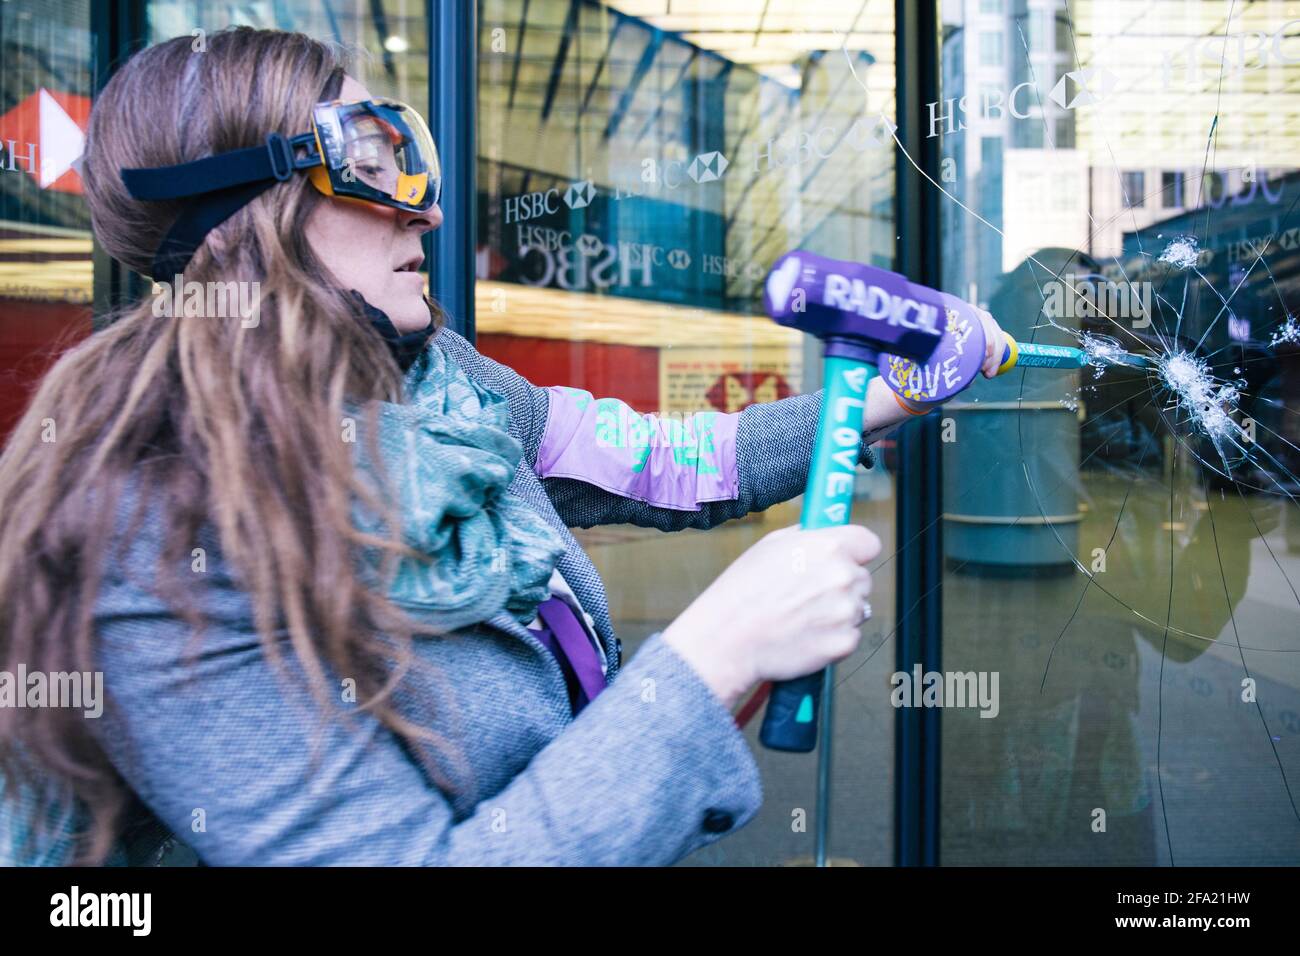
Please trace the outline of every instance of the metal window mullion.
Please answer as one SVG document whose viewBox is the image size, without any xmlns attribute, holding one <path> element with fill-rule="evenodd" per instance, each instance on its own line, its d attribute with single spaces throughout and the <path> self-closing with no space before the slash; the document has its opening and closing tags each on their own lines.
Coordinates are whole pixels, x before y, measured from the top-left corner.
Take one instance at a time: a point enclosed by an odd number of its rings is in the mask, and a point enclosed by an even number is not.
<svg viewBox="0 0 1300 956">
<path fill-rule="evenodd" d="M 92 71 L 93 94 L 97 96 L 120 65 L 131 55 L 147 44 L 147 21 L 145 0 L 109 0 L 103 3 L 91 3 L 89 12 L 93 62 Z M 143 295 L 146 285 L 143 279 L 110 257 L 95 239 L 92 250 L 92 329 L 101 329 L 113 310 Z"/>
<path fill-rule="evenodd" d="M 941 669 L 942 485 L 939 415 L 930 415 L 900 431 L 896 529 L 900 550 L 896 574 L 897 617 L 896 652 L 897 670 L 908 672 L 919 662 L 925 672 Z M 936 708 L 900 707 L 895 712 L 895 865 L 933 866 L 939 863 L 940 710 Z M 939 139 L 925 136 L 926 104 L 940 99 L 939 10 L 938 0 L 895 0 L 897 135 L 902 146 L 930 176 L 939 181 Z M 897 269 L 913 280 L 934 288 L 941 286 L 939 195 L 912 167 L 901 151 L 896 158 Z"/>
<path fill-rule="evenodd" d="M 475 271 L 477 240 L 477 146 L 476 137 L 477 97 L 478 4 L 472 0 L 430 0 L 427 4 L 430 126 L 442 160 L 443 182 L 441 205 L 444 221 L 440 228 L 425 235 L 425 250 L 429 268 L 430 292 L 448 314 L 448 326 L 473 342 L 475 338 Z"/>
</svg>

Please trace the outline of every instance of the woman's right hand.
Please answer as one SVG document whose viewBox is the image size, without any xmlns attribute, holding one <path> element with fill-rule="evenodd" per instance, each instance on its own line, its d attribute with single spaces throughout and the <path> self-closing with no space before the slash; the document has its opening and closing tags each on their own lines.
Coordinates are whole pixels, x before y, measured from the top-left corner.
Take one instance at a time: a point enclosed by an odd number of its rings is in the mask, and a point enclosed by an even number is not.
<svg viewBox="0 0 1300 956">
<path fill-rule="evenodd" d="M 850 655 L 859 644 L 864 605 L 872 587 L 866 564 L 881 553 L 879 538 L 864 527 L 849 525 L 813 530 L 790 527 L 770 533 L 746 551 L 663 632 L 663 639 L 700 674 L 705 683 L 731 708 L 754 683 L 767 680 L 780 681 L 809 674 Z"/>
</svg>

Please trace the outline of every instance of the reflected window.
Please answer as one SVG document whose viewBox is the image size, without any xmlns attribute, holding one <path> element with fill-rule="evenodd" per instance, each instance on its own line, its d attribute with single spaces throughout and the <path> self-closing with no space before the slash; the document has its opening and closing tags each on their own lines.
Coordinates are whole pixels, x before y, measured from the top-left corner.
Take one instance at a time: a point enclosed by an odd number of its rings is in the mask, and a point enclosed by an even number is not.
<svg viewBox="0 0 1300 956">
<path fill-rule="evenodd" d="M 1122 175 L 1123 203 L 1126 208 L 1141 208 L 1145 206 L 1145 173 L 1141 171 L 1124 171 Z"/>
<path fill-rule="evenodd" d="M 91 332 L 93 242 L 78 166 L 89 118 L 93 79 L 89 2 L 68 2 L 40 5 L 3 3 L 0 9 L 0 126 L 0 381 L 0 441 L 6 436 L 22 412 L 37 381 L 62 350 Z"/>
<path fill-rule="evenodd" d="M 1161 203 L 1164 208 L 1181 208 L 1183 204 L 1183 176 L 1181 172 L 1173 171 L 1164 171 L 1162 175 Z"/>
</svg>

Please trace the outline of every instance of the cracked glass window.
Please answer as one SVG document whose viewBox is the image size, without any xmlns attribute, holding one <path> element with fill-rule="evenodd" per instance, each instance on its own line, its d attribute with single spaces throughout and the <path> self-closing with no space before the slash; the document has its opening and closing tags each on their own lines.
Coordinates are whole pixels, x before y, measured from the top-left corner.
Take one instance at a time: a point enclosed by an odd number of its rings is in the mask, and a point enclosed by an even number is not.
<svg viewBox="0 0 1300 956">
<path fill-rule="evenodd" d="M 1297 323 L 1300 180 L 1293 141 L 1300 102 L 1300 3 L 1021 0 L 995 15 L 975 0 L 942 2 L 942 93 L 926 118 L 950 175 L 927 186 L 942 192 L 942 271 L 946 290 L 991 312 L 1020 345 L 1020 364 L 993 380 L 982 381 L 944 406 L 944 667 L 997 679 L 996 708 L 954 707 L 943 712 L 942 859 L 950 864 L 1293 864 L 1300 860 L 1300 817 L 1293 793 L 1300 773 L 1300 508 L 1300 327 Z M 992 18 L 1008 38 L 1004 65 L 983 55 Z M 1072 357 L 1051 368 L 1024 362 L 1041 346 L 1061 347 Z"/>
</svg>

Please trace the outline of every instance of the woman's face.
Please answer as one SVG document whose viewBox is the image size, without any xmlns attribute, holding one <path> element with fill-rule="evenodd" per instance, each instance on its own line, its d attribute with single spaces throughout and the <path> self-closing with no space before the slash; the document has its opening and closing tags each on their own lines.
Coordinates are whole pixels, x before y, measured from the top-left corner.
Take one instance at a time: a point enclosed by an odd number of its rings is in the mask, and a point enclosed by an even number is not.
<svg viewBox="0 0 1300 956">
<path fill-rule="evenodd" d="M 424 299 L 424 276 L 412 269 L 423 262 L 422 235 L 442 224 L 442 213 L 436 206 L 424 212 L 416 213 L 370 204 L 327 200 L 318 204 L 307 221 L 307 238 L 314 252 L 344 288 L 359 291 L 370 305 L 387 314 L 394 326 L 401 332 L 417 331 L 429 325 L 430 313 Z M 353 78 L 345 77 L 339 97 L 343 101 L 359 101 L 372 98 L 367 89 Z"/>
</svg>

